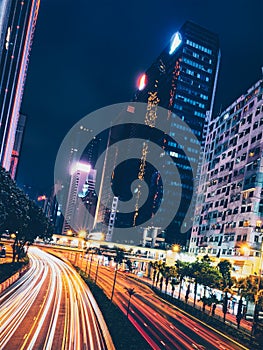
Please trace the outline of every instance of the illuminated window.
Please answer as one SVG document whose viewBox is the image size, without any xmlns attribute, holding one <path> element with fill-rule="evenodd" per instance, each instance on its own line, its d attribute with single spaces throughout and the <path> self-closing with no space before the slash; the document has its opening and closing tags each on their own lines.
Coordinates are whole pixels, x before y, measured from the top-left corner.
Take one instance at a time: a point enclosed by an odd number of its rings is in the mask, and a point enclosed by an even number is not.
<svg viewBox="0 0 263 350">
<path fill-rule="evenodd" d="M 249 227 L 250 225 L 250 221 L 249 220 L 245 220 L 243 224 L 244 227 Z M 244 239 L 243 238 L 243 240 L 244 240 Z"/>
<path fill-rule="evenodd" d="M 262 221 L 261 220 L 257 220 L 256 223 L 256 227 L 261 227 Z"/>
</svg>

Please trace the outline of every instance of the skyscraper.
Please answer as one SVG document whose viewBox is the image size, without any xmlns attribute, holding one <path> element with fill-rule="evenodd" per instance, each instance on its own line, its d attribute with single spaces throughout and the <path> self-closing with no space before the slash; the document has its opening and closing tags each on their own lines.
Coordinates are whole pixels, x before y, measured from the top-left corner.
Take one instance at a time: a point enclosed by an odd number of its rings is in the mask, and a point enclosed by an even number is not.
<svg viewBox="0 0 263 350">
<path fill-rule="evenodd" d="M 180 234 L 183 222 L 193 194 L 194 180 L 183 146 L 174 141 L 178 133 L 184 133 L 188 151 L 192 162 L 198 163 L 200 155 L 195 148 L 197 140 L 202 145 L 206 121 L 210 118 L 212 112 L 218 73 L 220 60 L 219 40 L 217 35 L 188 20 L 172 37 L 169 44 L 139 80 L 138 85 L 133 101 L 147 103 L 151 113 L 154 117 L 156 107 L 160 106 L 168 110 L 168 116 L 169 130 L 168 137 L 164 137 L 159 143 L 174 161 L 180 173 L 181 183 L 171 180 L 174 194 L 174 201 L 178 200 L 177 192 L 182 189 L 179 208 L 172 222 L 165 230 L 165 237 L 167 242 L 174 242 L 185 244 L 189 236 Z M 152 198 L 151 206 L 148 206 L 148 211 L 151 211 L 150 215 L 154 215 L 155 211 L 158 207 L 161 198 L 162 188 L 161 180 L 157 171 L 152 173 L 150 185 L 150 194 Z M 189 126 L 189 130 L 182 130 L 176 121 L 174 116 L 177 116 Z M 147 161 L 147 150 L 142 150 L 142 156 L 141 165 Z M 145 124 L 154 127 L 154 118 L 150 120 L 146 115 Z M 140 166 L 138 177 L 144 176 L 145 169 Z M 130 134 L 134 134 L 137 130 L 132 130 Z M 190 137 L 193 133 L 196 138 Z M 172 174 L 167 174 L 172 178 Z"/>
<path fill-rule="evenodd" d="M 40 0 L 26 0 L 22 1 L 14 0 L 7 1 L 3 0 L 1 4 L 0 27 L 0 117 L 0 164 L 8 171 L 10 170 L 12 154 L 14 146 L 17 126 L 19 118 L 20 109 L 28 66 L 29 54 L 31 47 L 40 4 Z M 13 168 L 12 174 L 14 177 L 15 173 Z"/>
<path fill-rule="evenodd" d="M 96 170 L 92 169 L 90 165 L 86 163 L 80 162 L 72 165 L 70 185 L 69 185 L 67 201 L 66 200 L 65 218 L 62 233 L 66 234 L 69 230 L 75 233 L 81 230 L 91 231 L 93 224 L 93 219 L 95 215 L 96 203 L 95 192 Z"/>
<path fill-rule="evenodd" d="M 219 115 L 211 121 L 208 127 L 209 132 L 206 137 L 204 158 L 201 169 L 200 183 L 198 188 L 197 203 L 195 213 L 195 219 L 192 231 L 190 245 L 190 253 L 199 254 L 208 254 L 218 258 L 229 259 L 238 274 L 243 275 L 258 273 L 262 253 L 263 211 L 263 160 L 262 156 L 263 146 L 263 80 L 260 80 L 235 101 Z"/>
<path fill-rule="evenodd" d="M 13 148 L 11 161 L 10 168 L 9 170 L 12 178 L 15 179 L 16 174 L 20 156 L 23 139 L 24 132 L 26 123 L 26 116 L 22 114 L 21 113 L 18 122 L 16 131 L 15 140 Z"/>
</svg>

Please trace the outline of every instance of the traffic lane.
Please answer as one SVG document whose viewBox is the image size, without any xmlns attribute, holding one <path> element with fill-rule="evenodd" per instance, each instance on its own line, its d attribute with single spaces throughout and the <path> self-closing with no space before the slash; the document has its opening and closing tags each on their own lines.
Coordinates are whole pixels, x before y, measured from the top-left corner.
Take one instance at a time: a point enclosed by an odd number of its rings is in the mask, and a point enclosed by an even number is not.
<svg viewBox="0 0 263 350">
<path fill-rule="evenodd" d="M 170 324 L 165 324 L 165 318 L 160 314 L 155 313 L 153 317 L 153 309 L 138 300 L 135 294 L 132 299 L 130 319 L 136 324 L 136 327 L 144 336 L 146 327 L 148 335 L 155 344 L 154 349 L 157 345 L 159 348 L 174 349 L 193 349 L 193 345 L 197 348 L 204 348 L 202 344 L 197 344 L 203 342 L 202 338 L 198 337 L 197 341 L 193 341 L 189 336 L 178 329 L 176 332 L 170 328 Z M 128 298 L 127 292 L 126 294 L 124 287 L 128 285 L 126 280 L 121 283 L 123 276 L 119 275 L 117 278 L 117 282 L 115 288 L 114 301 L 125 314 L 127 310 Z M 108 270 L 106 273 L 101 270 L 99 285 L 101 284 L 108 295 L 111 295 L 112 283 L 113 277 L 108 275 Z M 94 267 L 92 270 L 92 276 L 94 273 Z M 210 349 L 216 349 L 215 347 Z"/>
<path fill-rule="evenodd" d="M 150 323 L 161 329 L 162 333 L 162 336 L 169 340 L 167 342 L 171 342 L 175 345 L 177 344 L 173 342 L 174 337 L 185 346 L 192 349 L 193 347 L 200 348 L 207 348 L 213 350 L 218 349 L 215 347 L 205 339 L 190 328 L 182 322 L 182 320 L 179 321 L 172 318 L 168 320 L 166 315 L 160 310 L 156 307 L 155 302 L 151 301 L 146 302 L 147 293 L 142 295 L 138 293 L 135 295 L 136 303 L 133 299 L 133 306 L 140 310 L 147 318 L 149 323 Z M 127 283 L 126 278 L 123 283 Z"/>
<path fill-rule="evenodd" d="M 145 338 L 150 345 L 155 349 L 192 349 L 192 347 L 187 346 L 190 344 L 183 344 L 182 339 L 169 339 L 169 338 L 162 328 L 159 328 L 159 324 L 156 325 L 149 322 L 149 318 L 144 314 L 143 305 L 141 310 L 135 306 L 132 301 L 132 307 L 131 312 L 129 316 L 129 320 L 133 323 L 138 330 Z M 125 314 L 127 311 L 128 299 L 128 295 L 123 292 L 125 292 L 124 288 L 116 283 L 114 297 L 114 302 Z M 110 296 L 112 287 L 112 278 L 107 275 L 101 274 L 99 284 L 104 286 L 104 290 L 108 296 Z"/>
<path fill-rule="evenodd" d="M 48 288 L 48 281 L 45 280 L 48 273 L 48 268 L 44 267 L 37 261 L 35 261 L 32 267 L 32 271 L 28 271 L 29 279 L 25 278 L 25 283 L 21 285 L 17 289 L 17 286 L 13 286 L 3 293 L 1 297 L 0 317 L 1 321 L 0 336 L 0 348 L 2 348 L 8 344 L 8 348 L 12 349 L 16 348 L 23 343 L 23 339 L 34 320 L 40 308 L 38 308 L 29 313 L 29 311 L 38 297 L 41 304 L 46 294 L 46 288 Z M 31 280 L 35 273 L 36 279 Z M 39 292 L 43 286 L 41 293 Z M 16 336 L 13 337 L 14 332 Z M 13 289 L 15 293 L 12 293 Z"/>
<path fill-rule="evenodd" d="M 234 342 L 227 339 L 222 335 L 208 329 L 199 323 L 195 322 L 193 323 L 191 319 L 183 314 L 180 315 L 181 318 L 180 323 L 178 319 L 174 319 L 171 314 L 173 312 L 170 308 L 175 309 L 173 305 L 169 304 L 169 308 L 164 304 L 163 300 L 157 301 L 156 295 L 153 293 L 149 287 L 145 288 L 144 284 L 141 288 L 142 283 L 136 281 L 134 284 L 134 279 L 129 278 L 127 275 L 123 275 L 122 273 L 118 273 L 118 280 L 119 284 L 123 279 L 123 288 L 127 287 L 127 283 L 130 287 L 134 287 L 135 284 L 141 291 L 142 289 L 142 294 L 150 298 L 150 306 L 157 311 L 162 313 L 166 317 L 170 316 L 171 317 L 170 321 L 173 325 L 176 321 L 176 328 L 180 327 L 180 331 L 184 333 L 190 334 L 194 342 L 194 347 L 196 343 L 196 346 L 216 349 L 220 348 L 225 349 L 241 349 L 240 345 Z M 90 274 L 94 275 L 95 271 L 93 266 Z M 165 308 L 169 310 L 167 315 L 165 315 Z M 101 273 L 105 268 L 101 267 Z M 111 271 L 108 267 L 105 271 Z M 143 302 L 147 301 L 144 298 Z M 241 348 L 246 349 L 246 346 Z M 167 326 L 166 331 L 169 330 Z M 112 278 L 113 280 L 113 273 Z"/>
<path fill-rule="evenodd" d="M 188 333 L 191 332 L 191 337 L 198 342 L 200 341 L 199 338 L 196 338 L 196 333 L 202 337 L 205 341 L 210 343 L 210 345 L 208 344 L 210 347 L 216 344 L 216 348 L 229 349 L 247 349 L 246 347 L 225 336 L 220 332 L 213 329 L 197 319 L 188 314 L 183 312 L 178 308 L 166 301 L 165 301 L 155 294 L 153 293 L 146 294 L 144 296 L 144 302 L 148 301 L 152 307 L 156 307 L 157 311 L 163 313 L 167 318 L 169 317 L 170 322 L 175 323 L 179 326 L 178 322 L 180 319 L 180 324 L 188 328 L 183 330 Z M 177 317 L 175 319 L 174 315 L 175 309 Z M 139 289 L 140 284 L 136 283 Z M 201 344 L 205 346 L 205 342 Z M 178 321 L 178 316 L 180 318 Z M 194 334 L 192 333 L 194 329 Z"/>
<path fill-rule="evenodd" d="M 96 349 L 104 348 L 114 348 L 112 341 L 105 322 L 96 302 L 89 289 L 82 279 L 72 266 L 67 263 L 63 265 L 70 271 L 67 277 L 67 283 L 72 293 L 69 293 L 70 314 L 74 316 L 74 312 L 79 312 L 79 316 L 81 320 L 79 324 L 81 329 L 80 333 L 85 337 L 84 342 L 84 347 L 89 347 L 91 348 L 96 347 Z M 74 341 L 78 342 L 79 335 L 72 331 L 72 327 L 68 327 L 67 333 L 68 333 L 69 342 Z M 73 325 L 76 320 L 70 316 L 69 320 Z M 59 254 L 50 249 L 49 250 L 54 256 Z M 59 255 L 60 259 L 66 261 L 63 255 Z M 73 309 L 77 305 L 79 311 Z M 76 324 L 75 327 L 79 328 Z"/>
<path fill-rule="evenodd" d="M 62 294 L 63 284 L 61 284 L 61 275 L 67 281 L 65 290 L 72 301 L 68 303 L 67 312 L 63 313 L 67 315 L 67 322 L 64 322 L 64 330 L 62 338 L 62 343 L 67 344 L 69 348 L 76 345 L 76 348 L 85 348 L 85 343 L 87 348 L 94 349 L 106 349 L 104 340 L 98 330 L 99 325 L 93 311 L 87 300 L 89 296 L 87 292 L 80 296 L 81 302 L 76 303 L 77 299 L 73 296 L 79 294 L 79 288 L 74 288 L 82 282 L 82 288 L 87 287 L 75 271 L 76 270 L 66 268 L 66 264 L 57 259 L 56 264 L 52 258 L 38 253 L 38 256 L 30 257 L 33 261 L 32 266 L 37 265 L 37 269 L 33 275 L 33 280 L 28 278 L 26 283 L 15 289 L 15 297 L 11 292 L 9 296 L 5 301 L 5 306 L 9 305 L 10 308 L 20 306 L 22 307 L 10 323 L 10 314 L 7 313 L 7 308 L 0 309 L 6 320 L 11 326 L 5 334 L 8 324 L 2 325 L 0 338 L 2 342 L 1 348 L 7 349 L 6 345 L 11 349 L 24 347 L 28 349 L 33 347 L 42 348 L 48 347 L 54 343 L 59 344 L 61 343 L 53 341 L 58 338 L 56 330 L 59 323 L 58 313 L 60 302 L 58 298 L 62 298 Z M 47 289 L 46 299 L 41 304 L 33 297 Z M 44 273 L 45 272 L 44 280 L 49 285 L 44 287 L 39 282 L 38 274 Z M 25 320 L 31 314 L 34 320 L 38 322 L 32 322 L 30 328 Z M 87 345 L 88 341 L 82 340 L 82 334 L 88 335 L 89 341 L 93 342 L 93 346 Z M 37 315 L 32 312 L 32 305 L 40 305 Z M 19 332 L 23 335 L 23 343 L 18 345 L 20 341 Z M 12 343 L 14 331 L 16 334 L 16 344 Z M 78 306 L 82 303 L 82 309 Z M 64 337 L 70 337 L 69 341 Z M 94 324 L 90 325 L 91 319 Z M 64 348 L 59 345 L 57 348 Z M 88 307 L 91 311 L 87 312 Z M 85 326 L 83 321 L 85 317 Z M 81 318 L 82 323 L 78 320 Z M 19 299 L 23 296 L 23 300 Z M 78 277 L 73 278 L 74 275 Z M 44 305 L 42 309 L 41 305 Z"/>
<path fill-rule="evenodd" d="M 166 316 L 171 322 L 175 323 L 179 321 L 187 327 L 189 333 L 193 330 L 205 339 L 209 340 L 212 345 L 217 344 L 217 347 L 224 349 L 234 349 L 238 350 L 242 348 L 243 349 L 248 349 L 232 339 L 228 339 L 228 337 L 223 335 L 220 331 L 215 331 L 201 321 L 195 318 L 183 313 L 180 309 L 166 301 L 155 295 L 149 295 L 145 296 L 144 303 L 148 299 L 151 306 L 154 303 L 159 312 L 163 312 Z M 168 303 L 164 307 L 164 303 Z"/>
</svg>

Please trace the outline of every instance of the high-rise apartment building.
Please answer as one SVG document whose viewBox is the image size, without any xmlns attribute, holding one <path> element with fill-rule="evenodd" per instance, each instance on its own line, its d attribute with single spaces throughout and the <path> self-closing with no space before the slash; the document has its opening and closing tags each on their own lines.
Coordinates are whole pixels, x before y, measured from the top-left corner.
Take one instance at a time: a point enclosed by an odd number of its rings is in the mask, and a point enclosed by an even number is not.
<svg viewBox="0 0 263 350">
<path fill-rule="evenodd" d="M 171 185 L 174 195 L 174 201 L 178 201 L 177 194 L 182 189 L 179 208 L 172 222 L 165 230 L 165 238 L 167 242 L 176 242 L 184 245 L 189 235 L 180 234 L 183 222 L 193 194 L 194 181 L 188 158 L 182 145 L 176 143 L 177 135 L 184 133 L 191 162 L 198 163 L 200 155 L 196 149 L 196 141 L 202 143 L 205 124 L 207 116 L 211 115 L 214 99 L 220 59 L 219 41 L 217 35 L 194 23 L 187 21 L 173 36 L 169 44 L 140 79 L 138 89 L 134 97 L 134 101 L 147 103 L 154 115 L 154 109 L 159 106 L 169 110 L 168 138 L 161 139 L 160 145 L 172 159 L 180 173 L 181 182 L 176 182 L 173 178 L 173 174 L 167 174 L 171 179 Z M 152 175 L 149 188 L 149 192 L 152 197 L 152 202 L 148 209 L 153 216 L 158 207 L 162 192 L 162 186 L 159 174 L 155 171 Z M 175 119 L 176 115 L 189 126 L 188 130 L 182 130 Z M 147 161 L 147 154 L 142 161 Z M 146 125 L 150 123 L 145 120 Z M 191 134 L 196 135 L 194 139 Z"/>
<path fill-rule="evenodd" d="M 31 49 L 33 37 L 39 9 L 40 0 L 23 0 L 25 1 L 11 0 L 7 1 L 3 0 L 0 6 L 0 68 L 0 164 L 8 171 L 10 170 L 12 154 L 14 146 L 17 126 L 20 113 L 20 108 L 22 99 L 28 65 L 29 53 Z M 15 176 L 15 170 L 13 167 L 11 175 Z"/>
<path fill-rule="evenodd" d="M 263 80 L 260 80 L 234 102 L 224 111 L 210 122 L 205 142 L 204 155 L 201 171 L 200 182 L 197 193 L 197 201 L 194 224 L 191 236 L 189 253 L 197 254 L 208 254 L 212 256 L 231 260 L 236 271 L 240 274 L 252 274 L 258 270 L 262 252 L 263 214 L 263 90 Z"/>
</svg>

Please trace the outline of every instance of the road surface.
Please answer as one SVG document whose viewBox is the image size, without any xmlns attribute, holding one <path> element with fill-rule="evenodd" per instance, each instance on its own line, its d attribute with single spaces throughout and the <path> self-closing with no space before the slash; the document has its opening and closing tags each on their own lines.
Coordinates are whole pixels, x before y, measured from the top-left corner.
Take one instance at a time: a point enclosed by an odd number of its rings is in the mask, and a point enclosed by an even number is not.
<svg viewBox="0 0 263 350">
<path fill-rule="evenodd" d="M 132 297 L 129 318 L 130 320 L 147 341 L 153 349 L 168 349 L 173 350 L 180 349 L 235 350 L 249 350 L 244 346 L 236 342 L 202 323 L 185 313 L 181 312 L 178 308 L 158 297 L 151 289 L 140 282 L 133 279 L 122 273 L 118 273 L 113 302 L 126 314 L 129 295 L 125 291 L 125 287 L 130 288 L 135 288 L 136 294 Z M 98 269 L 97 283 L 105 292 L 110 297 L 112 289 L 114 272 L 112 269 L 102 266 Z M 80 267 L 90 273 L 92 278 L 95 279 L 97 261 L 94 261 L 90 268 L 90 264 L 84 259 L 79 258 L 72 261 L 77 262 Z"/>
<path fill-rule="evenodd" d="M 30 247 L 29 252 L 31 267 L 27 273 L 23 276 L 0 296 L 0 350 L 11 350 L 48 349 L 61 350 L 114 349 L 113 343 L 102 315 L 89 289 L 72 267 L 65 262 L 35 247 Z"/>
</svg>

